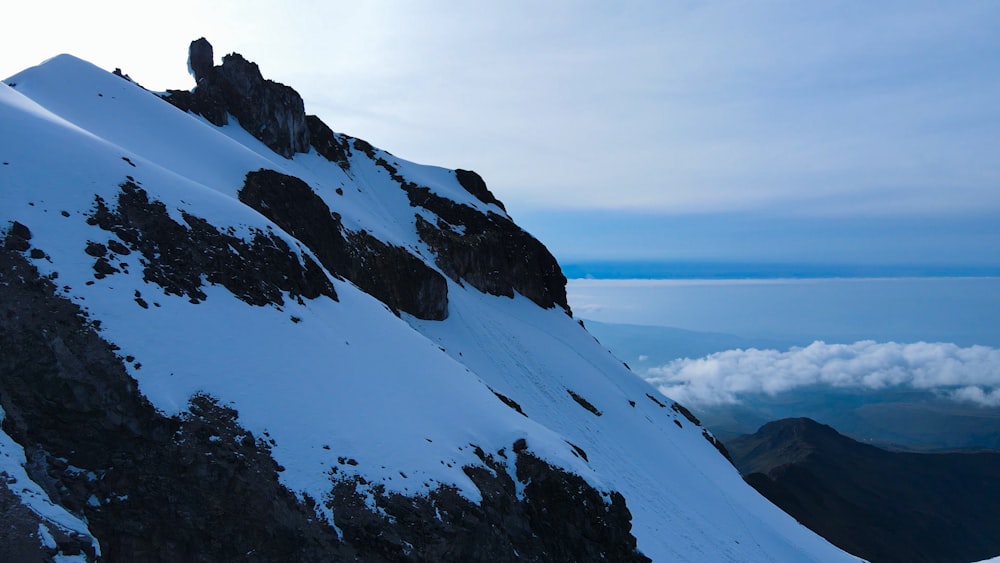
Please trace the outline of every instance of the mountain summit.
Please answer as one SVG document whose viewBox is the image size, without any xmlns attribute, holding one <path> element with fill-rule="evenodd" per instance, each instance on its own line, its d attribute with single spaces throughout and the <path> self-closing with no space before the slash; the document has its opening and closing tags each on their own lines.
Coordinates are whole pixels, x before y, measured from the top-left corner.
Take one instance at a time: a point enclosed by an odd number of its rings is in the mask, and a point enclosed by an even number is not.
<svg viewBox="0 0 1000 563">
<path fill-rule="evenodd" d="M 307 115 L 295 90 L 263 78 L 257 65 L 233 53 L 216 66 L 211 44 L 194 41 L 188 60 L 198 85 L 191 91 L 155 92 L 66 54 L 6 79 L 0 89 L 0 463 L 5 486 L 0 488 L 0 559 L 24 561 L 324 561 L 328 560 L 445 561 L 853 561 L 748 488 L 689 412 L 655 392 L 598 344 L 571 316 L 560 266 L 542 244 L 515 224 L 478 174 L 410 163 Z"/>
</svg>

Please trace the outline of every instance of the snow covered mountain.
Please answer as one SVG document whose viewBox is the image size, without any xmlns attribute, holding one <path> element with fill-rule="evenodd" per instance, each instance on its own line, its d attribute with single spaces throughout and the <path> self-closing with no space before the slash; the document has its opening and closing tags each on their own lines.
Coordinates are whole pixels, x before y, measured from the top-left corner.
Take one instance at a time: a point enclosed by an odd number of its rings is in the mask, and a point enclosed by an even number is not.
<svg viewBox="0 0 1000 563">
<path fill-rule="evenodd" d="M 324 560 L 405 560 L 855 561 L 794 521 L 750 489 L 689 412 L 654 391 L 595 341 L 570 314 L 560 267 L 543 245 L 515 225 L 478 174 L 410 163 L 308 117 L 295 90 L 263 79 L 256 65 L 233 53 L 217 66 L 209 43 L 194 41 L 188 61 L 199 85 L 192 91 L 155 92 L 66 54 L 6 79 L 0 91 L 0 468 L 6 486 L 0 488 L 0 559 L 105 561 Z"/>
</svg>

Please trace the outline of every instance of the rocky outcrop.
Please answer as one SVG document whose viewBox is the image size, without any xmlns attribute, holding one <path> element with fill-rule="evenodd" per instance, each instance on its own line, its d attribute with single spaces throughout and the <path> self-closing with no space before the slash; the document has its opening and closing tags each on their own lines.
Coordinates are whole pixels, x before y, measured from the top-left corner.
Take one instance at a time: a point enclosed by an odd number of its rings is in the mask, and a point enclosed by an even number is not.
<svg viewBox="0 0 1000 563">
<path fill-rule="evenodd" d="M 215 66 L 213 48 L 204 37 L 190 44 L 188 65 L 198 84 L 192 92 L 170 90 L 164 98 L 182 110 L 199 114 L 218 126 L 227 124 L 230 114 L 238 119 L 241 126 L 280 155 L 287 157 L 314 148 L 319 154 L 347 171 L 353 147 L 390 172 L 407 193 L 412 205 L 428 209 L 442 220 L 433 223 L 417 216 L 418 235 L 436 252 L 436 265 L 455 282 L 468 283 L 483 292 L 512 297 L 516 291 L 547 309 L 558 305 L 570 312 L 565 293 L 565 279 L 555 259 L 542 244 L 502 215 L 490 212 L 485 215 L 474 209 L 434 195 L 430 190 L 403 179 L 392 165 L 377 156 L 374 148 L 364 141 L 335 133 L 316 116 L 305 116 L 301 97 L 291 88 L 263 78 L 257 65 L 236 54 L 227 55 L 220 66 Z M 403 311 L 425 319 L 444 319 L 447 315 L 446 284 L 424 263 L 404 249 L 388 245 L 364 233 L 340 236 L 315 235 L 305 241 L 329 270 L 345 277 L 398 312 Z M 268 206 L 254 207 L 291 233 L 302 232 L 301 223 L 323 224 L 321 232 L 343 231 L 337 219 L 314 216 L 305 219 L 268 210 L 276 198 L 300 196 L 271 194 Z M 480 201 L 503 208 L 503 204 L 490 192 L 482 178 L 473 171 L 455 170 L 456 181 Z M 299 205 L 297 210 L 311 212 L 309 205 Z"/>
<path fill-rule="evenodd" d="M 477 172 L 460 169 L 455 170 L 456 178 L 462 187 L 481 201 L 488 204 L 494 204 L 506 211 L 504 206 L 493 194 L 488 188 L 485 182 Z"/>
<path fill-rule="evenodd" d="M 237 297 L 251 305 L 284 304 L 283 294 L 287 292 L 290 297 L 313 299 L 322 295 L 336 299 L 335 289 L 320 267 L 308 255 L 299 256 L 279 237 L 255 229 L 249 241 L 220 231 L 203 219 L 186 212 L 181 213 L 186 226 L 176 222 L 169 214 L 164 204 L 150 199 L 145 191 L 130 179 L 120 185 L 121 190 L 113 207 L 98 197 L 88 222 L 115 236 L 104 244 L 91 240 L 87 247 L 87 253 L 97 258 L 93 267 L 96 279 L 127 270 L 133 265 L 122 255 L 137 251 L 145 281 L 160 286 L 165 294 L 186 296 L 195 304 L 207 298 L 201 288 L 204 281 L 224 286 Z"/>
<path fill-rule="evenodd" d="M 306 115 L 306 121 L 309 129 L 310 143 L 317 153 L 332 162 L 336 163 L 343 169 L 349 169 L 348 159 L 351 154 L 349 143 L 350 138 L 344 135 L 335 133 L 321 120 L 315 115 Z"/>
<path fill-rule="evenodd" d="M 578 476 L 560 470 L 532 455 L 523 439 L 491 455 L 473 446 L 483 465 L 464 467 L 465 472 L 482 494 L 483 500 L 478 504 L 471 503 L 451 487 L 439 487 L 426 496 L 411 497 L 385 491 L 380 485 L 367 489 L 378 508 L 374 511 L 368 507 L 356 481 L 344 480 L 337 483 L 330 498 L 338 528 L 363 558 L 395 560 L 522 562 L 567 562 L 588 561 L 649 562 L 648 558 L 637 551 L 634 537 L 629 533 L 631 516 L 620 493 L 599 493 Z M 524 486 L 522 497 L 517 496 L 516 485 Z"/>
<path fill-rule="evenodd" d="M 434 224 L 417 214 L 417 229 L 421 238 L 435 253 L 435 264 L 451 278 L 459 283 L 466 282 L 484 293 L 512 297 L 516 291 L 544 308 L 559 306 L 570 313 L 565 288 L 566 281 L 556 260 L 540 242 L 508 219 L 495 213 L 483 214 L 471 208 L 433 195 L 425 187 L 411 190 L 411 201 L 434 212 L 439 218 Z"/>
<path fill-rule="evenodd" d="M 417 216 L 418 235 L 436 252 L 436 265 L 457 283 L 468 283 L 483 292 L 512 297 L 516 291 L 547 309 L 558 305 L 570 312 L 565 293 L 566 280 L 553 256 L 543 245 L 504 216 L 490 212 L 485 215 L 472 208 L 434 195 L 428 189 L 407 181 L 366 142 L 335 133 L 316 116 L 305 116 L 301 97 L 289 87 L 263 78 L 257 65 L 234 53 L 224 57 L 221 65 L 215 67 L 213 47 L 204 37 L 190 43 L 188 65 L 198 84 L 192 92 L 171 90 L 164 98 L 182 110 L 199 114 L 218 126 L 225 125 L 232 114 L 241 126 L 277 153 L 287 158 L 310 149 L 347 170 L 353 146 L 390 172 L 408 194 L 411 204 L 431 211 L 442 220 L 433 223 Z M 404 311 L 426 319 L 444 319 L 446 314 L 446 286 L 435 279 L 435 273 L 404 249 L 385 244 L 362 232 L 337 243 L 334 239 L 305 241 L 330 270 L 346 277 L 397 311 Z M 455 170 L 457 182 L 480 201 L 505 209 L 476 172 Z M 257 209 L 290 232 L 299 231 L 293 224 L 302 220 L 291 216 L 280 217 L 262 209 Z M 318 217 L 319 222 L 337 225 L 322 227 L 327 231 L 341 229 L 338 221 Z"/>
<path fill-rule="evenodd" d="M 214 69 L 214 50 L 211 44 L 203 37 L 191 42 L 189 49 L 188 63 L 189 71 L 195 78 L 198 85 L 201 85 L 203 80 L 207 80 Z"/>
<path fill-rule="evenodd" d="M 471 207 L 437 195 L 428 188 L 406 180 L 391 163 L 371 152 L 365 152 L 395 180 L 406 193 L 412 207 L 424 208 L 438 217 L 433 223 L 416 213 L 416 225 L 419 236 L 435 253 L 435 264 L 447 275 L 459 283 L 467 282 L 480 291 L 494 295 L 512 297 L 516 291 L 544 308 L 559 306 L 571 315 L 566 295 L 566 280 L 557 261 L 543 244 L 506 217 L 491 211 L 484 213 Z M 364 146 L 355 139 L 355 147 L 364 150 Z"/>
<path fill-rule="evenodd" d="M 221 65 L 213 66 L 213 49 L 206 39 L 202 38 L 192 42 L 189 51 L 189 67 L 196 80 L 196 88 L 190 92 L 170 90 L 164 98 L 183 110 L 199 114 L 218 126 L 227 124 L 229 115 L 235 117 L 243 128 L 278 154 L 288 158 L 299 152 L 308 152 L 310 145 L 310 137 L 301 96 L 291 87 L 263 78 L 258 66 L 236 53 L 225 55 Z"/>
<path fill-rule="evenodd" d="M 361 289 L 384 303 L 397 313 L 402 311 L 426 320 L 441 320 L 447 317 L 447 282 L 442 276 L 404 248 L 387 244 L 363 231 L 353 232 L 344 229 L 339 218 L 311 188 L 300 179 L 270 170 L 259 170 L 248 174 L 244 185 L 239 192 L 240 201 L 258 211 L 307 246 L 330 272 L 347 278 Z"/>
</svg>

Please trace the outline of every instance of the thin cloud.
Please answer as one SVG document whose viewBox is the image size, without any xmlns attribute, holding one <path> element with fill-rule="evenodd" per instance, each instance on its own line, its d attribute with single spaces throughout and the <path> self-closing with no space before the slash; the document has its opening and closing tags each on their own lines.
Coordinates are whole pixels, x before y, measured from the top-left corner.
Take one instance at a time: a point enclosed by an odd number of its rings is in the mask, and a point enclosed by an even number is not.
<svg viewBox="0 0 1000 563">
<path fill-rule="evenodd" d="M 954 344 L 921 342 L 908 344 L 862 341 L 851 344 L 828 344 L 818 341 L 808 346 L 791 348 L 787 351 L 751 349 L 730 350 L 695 359 L 679 359 L 647 371 L 645 377 L 665 394 L 681 402 L 699 405 L 739 404 L 747 395 L 764 394 L 772 396 L 804 387 L 823 387 L 879 390 L 896 387 L 903 387 L 936 392 L 952 399 L 987 406 L 1000 406 L 1000 349 L 983 346 L 960 347 Z"/>
<path fill-rule="evenodd" d="M 998 144 L 998 25 L 1000 14 L 992 2 L 950 3 L 894 0 L 874 3 L 839 3 L 507 2 L 303 1 L 290 10 L 284 3 L 219 1 L 209 4 L 183 0 L 166 5 L 105 2 L 96 10 L 90 3 L 59 2 L 11 2 L 4 14 L 13 24 L 0 37 L 0 76 L 10 75 L 61 52 L 71 52 L 105 68 L 122 67 L 147 88 L 193 87 L 183 62 L 188 41 L 203 35 L 213 41 L 218 56 L 237 50 L 260 65 L 266 76 L 298 88 L 309 112 L 316 112 L 336 130 L 360 136 L 407 159 L 480 171 L 511 210 L 606 209 L 694 213 L 778 210 L 809 215 L 956 213 L 1000 208 L 996 187 L 1000 170 L 991 148 Z"/>
</svg>

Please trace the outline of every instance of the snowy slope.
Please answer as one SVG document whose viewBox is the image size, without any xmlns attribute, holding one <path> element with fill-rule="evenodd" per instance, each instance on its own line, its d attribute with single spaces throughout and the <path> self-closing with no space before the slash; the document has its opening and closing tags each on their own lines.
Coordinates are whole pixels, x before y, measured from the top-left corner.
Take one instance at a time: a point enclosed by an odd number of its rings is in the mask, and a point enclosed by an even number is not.
<svg viewBox="0 0 1000 563">
<path fill-rule="evenodd" d="M 656 561 L 855 561 L 806 529 L 755 493 L 691 422 L 607 352 L 561 308 L 543 309 L 524 297 L 497 297 L 448 279 L 448 319 L 435 322 L 396 314 L 347 281 L 331 276 L 338 297 L 297 300 L 286 294 L 283 305 L 250 306 L 220 285 L 205 285 L 206 298 L 195 304 L 144 280 L 139 256 L 119 256 L 122 272 L 95 280 L 86 242 L 108 240 L 108 233 L 87 222 L 98 197 L 111 203 L 128 177 L 181 223 L 185 211 L 245 239 L 258 230 L 275 233 L 304 261 L 315 258 L 304 245 L 236 197 L 248 172 L 266 168 L 303 179 L 352 232 L 362 231 L 423 258 L 434 270 L 433 252 L 417 235 L 415 212 L 432 220 L 427 210 L 415 210 L 397 181 L 369 155 L 355 150 L 346 169 L 311 152 L 284 159 L 232 122 L 222 128 L 179 110 L 136 85 L 66 54 L 7 79 L 0 92 L 0 229 L 15 221 L 31 228 L 33 246 L 47 255 L 33 262 L 43 274 L 58 274 L 57 285 L 101 324 L 101 336 L 117 345 L 140 389 L 158 410 L 169 415 L 184 412 L 193 394 L 206 393 L 237 409 L 241 426 L 273 441 L 272 455 L 283 468 L 282 482 L 298 494 L 322 499 L 329 491 L 331 468 L 408 495 L 422 494 L 446 484 L 476 502 L 481 494 L 462 467 L 482 464 L 474 448 L 497 453 L 523 437 L 531 451 L 551 464 L 577 474 L 599 490 L 622 492 L 631 512 L 639 550 Z M 449 170 L 406 162 L 376 150 L 402 177 L 458 203 L 507 217 L 497 205 L 484 203 L 465 190 Z M 526 417 L 500 400 L 496 392 L 517 403 Z"/>
</svg>

